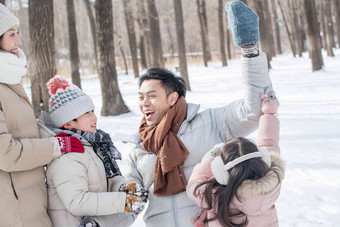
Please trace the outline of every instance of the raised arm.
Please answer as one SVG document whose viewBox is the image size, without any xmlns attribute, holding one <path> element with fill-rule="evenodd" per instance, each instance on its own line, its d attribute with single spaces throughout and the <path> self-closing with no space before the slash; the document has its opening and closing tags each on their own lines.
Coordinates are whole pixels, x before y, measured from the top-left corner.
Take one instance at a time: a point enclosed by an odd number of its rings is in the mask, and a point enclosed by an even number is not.
<svg viewBox="0 0 340 227">
<path fill-rule="evenodd" d="M 257 147 L 265 147 L 269 152 L 274 153 L 278 155 L 280 154 L 279 141 L 279 127 L 280 127 L 278 118 L 274 115 L 277 113 L 278 106 L 278 102 L 274 92 L 270 92 L 262 96 L 264 99 L 262 103 L 262 110 L 265 114 L 261 116 L 259 124 Z"/>
</svg>

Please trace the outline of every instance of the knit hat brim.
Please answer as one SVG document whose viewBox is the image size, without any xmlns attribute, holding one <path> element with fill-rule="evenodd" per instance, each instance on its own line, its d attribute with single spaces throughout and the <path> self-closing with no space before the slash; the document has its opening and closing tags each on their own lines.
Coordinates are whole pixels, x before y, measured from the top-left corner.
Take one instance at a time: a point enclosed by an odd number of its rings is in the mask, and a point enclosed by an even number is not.
<svg viewBox="0 0 340 227">
<path fill-rule="evenodd" d="M 83 96 L 79 97 L 75 100 L 77 101 L 69 102 L 65 103 L 65 104 L 59 107 L 57 111 L 53 111 L 50 115 L 53 123 L 56 127 L 60 128 L 62 126 L 66 123 L 73 120 L 86 113 L 95 109 L 95 107 L 90 97 L 86 95 Z"/>
<path fill-rule="evenodd" d="M 13 26 L 15 25 L 19 25 L 19 21 L 17 17 L 12 13 L 8 10 L 8 8 L 0 3 L 0 36 L 4 34 L 7 31 Z"/>
</svg>

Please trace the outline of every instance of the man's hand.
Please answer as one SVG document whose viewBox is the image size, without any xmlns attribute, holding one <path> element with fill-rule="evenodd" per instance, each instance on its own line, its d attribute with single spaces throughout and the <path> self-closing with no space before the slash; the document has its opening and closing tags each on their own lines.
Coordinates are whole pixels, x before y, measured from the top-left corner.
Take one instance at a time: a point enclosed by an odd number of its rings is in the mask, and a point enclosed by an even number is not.
<svg viewBox="0 0 340 227">
<path fill-rule="evenodd" d="M 143 187 L 135 182 L 129 182 L 131 183 L 122 184 L 119 189 L 120 192 L 124 192 L 128 195 L 136 196 L 137 197 L 141 199 L 141 201 L 146 202 L 147 202 L 149 193 L 149 190 Z"/>
</svg>

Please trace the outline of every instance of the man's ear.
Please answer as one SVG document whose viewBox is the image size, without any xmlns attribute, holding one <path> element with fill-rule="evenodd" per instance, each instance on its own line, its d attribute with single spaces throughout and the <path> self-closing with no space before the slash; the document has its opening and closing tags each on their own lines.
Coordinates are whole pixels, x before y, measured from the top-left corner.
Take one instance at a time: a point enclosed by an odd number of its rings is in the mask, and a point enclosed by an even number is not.
<svg viewBox="0 0 340 227">
<path fill-rule="evenodd" d="M 179 97 L 178 93 L 176 92 L 172 92 L 169 96 L 170 104 L 171 108 L 176 103 Z"/>
<path fill-rule="evenodd" d="M 66 122 L 68 123 L 64 124 L 64 128 L 68 129 L 72 129 L 73 127 L 71 123 L 73 121 L 69 121 L 71 122 Z"/>
</svg>

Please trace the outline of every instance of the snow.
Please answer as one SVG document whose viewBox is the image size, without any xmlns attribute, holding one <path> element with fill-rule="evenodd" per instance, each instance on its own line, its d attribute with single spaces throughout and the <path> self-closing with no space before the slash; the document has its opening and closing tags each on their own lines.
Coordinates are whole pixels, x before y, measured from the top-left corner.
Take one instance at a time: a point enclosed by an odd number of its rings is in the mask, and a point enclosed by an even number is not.
<svg viewBox="0 0 340 227">
<path fill-rule="evenodd" d="M 280 140 L 281 154 L 286 163 L 286 177 L 283 182 L 281 194 L 276 204 L 280 226 L 309 226 L 337 226 L 340 221 L 340 104 L 340 49 L 335 49 L 335 58 L 327 57 L 323 52 L 325 67 L 320 71 L 312 72 L 311 63 L 306 52 L 302 58 L 293 58 L 289 55 L 281 55 L 274 58 L 271 63 L 270 75 L 275 90 L 280 102 L 279 117 L 281 123 Z M 228 67 L 221 67 L 221 62 L 209 63 L 209 67 L 195 65 L 188 68 L 190 83 L 192 90 L 187 93 L 187 102 L 201 103 L 201 109 L 220 107 L 242 97 L 241 73 L 239 60 L 228 61 Z M 119 85 L 124 101 L 132 112 L 112 117 L 100 117 L 101 105 L 100 83 L 97 75 L 82 77 L 82 88 L 94 101 L 98 118 L 98 128 L 110 133 L 115 144 L 122 153 L 123 160 L 119 162 L 123 175 L 126 168 L 125 160 L 133 146 L 129 144 L 123 144 L 120 140 L 137 131 L 142 116 L 138 107 L 138 82 L 131 71 L 128 76 L 119 73 Z M 141 214 L 132 226 L 145 226 Z M 256 141 L 256 131 L 248 137 Z"/>
</svg>

